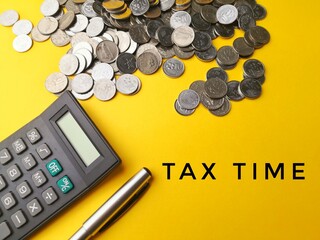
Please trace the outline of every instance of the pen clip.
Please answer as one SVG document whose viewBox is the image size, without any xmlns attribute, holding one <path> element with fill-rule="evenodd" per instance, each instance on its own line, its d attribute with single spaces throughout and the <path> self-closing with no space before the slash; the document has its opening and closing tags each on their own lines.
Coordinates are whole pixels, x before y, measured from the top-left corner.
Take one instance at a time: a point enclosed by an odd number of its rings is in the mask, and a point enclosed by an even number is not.
<svg viewBox="0 0 320 240">
<path fill-rule="evenodd" d="M 98 233 L 100 233 L 104 231 L 120 218 L 125 212 L 131 208 L 138 199 L 142 196 L 149 186 L 150 185 L 148 181 L 137 193 L 133 195 L 131 199 L 118 211 L 116 215 L 115 215 L 101 227 Z"/>
</svg>

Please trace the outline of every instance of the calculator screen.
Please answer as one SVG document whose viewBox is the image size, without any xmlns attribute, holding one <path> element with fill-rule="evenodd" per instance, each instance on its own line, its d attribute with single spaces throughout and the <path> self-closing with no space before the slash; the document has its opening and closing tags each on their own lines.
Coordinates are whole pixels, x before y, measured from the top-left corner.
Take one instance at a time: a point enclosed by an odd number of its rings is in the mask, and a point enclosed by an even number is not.
<svg viewBox="0 0 320 240">
<path fill-rule="evenodd" d="M 84 163 L 87 167 L 93 163 L 100 155 L 100 154 L 88 137 L 77 122 L 70 112 L 66 112 L 62 117 L 58 119 L 57 124 L 74 149 L 78 154 Z"/>
</svg>

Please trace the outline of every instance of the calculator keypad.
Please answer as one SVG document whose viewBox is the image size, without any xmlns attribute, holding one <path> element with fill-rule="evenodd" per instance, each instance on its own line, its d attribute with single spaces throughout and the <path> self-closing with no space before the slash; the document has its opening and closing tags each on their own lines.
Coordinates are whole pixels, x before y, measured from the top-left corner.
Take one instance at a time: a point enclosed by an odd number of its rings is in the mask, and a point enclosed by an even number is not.
<svg viewBox="0 0 320 240">
<path fill-rule="evenodd" d="M 63 167 L 59 160 L 54 158 L 49 158 L 53 153 L 48 144 L 41 142 L 43 138 L 38 130 L 33 128 L 20 138 L 16 140 L 8 147 L 0 150 L 0 164 L 6 166 L 6 170 L 1 172 L 0 177 L 0 191 L 2 196 L 0 199 L 0 218 L 3 213 L 2 210 L 13 212 L 7 220 L 0 222 L 0 239 L 4 239 L 13 234 L 12 230 L 21 228 L 29 222 L 32 218 L 36 217 L 45 211 L 46 206 L 54 205 L 59 199 L 59 195 L 54 188 L 53 183 L 60 190 L 60 194 L 66 194 L 74 188 L 74 186 L 70 178 L 66 175 L 51 181 L 51 187 L 48 183 L 50 178 L 55 178 L 63 171 Z M 49 185 L 41 192 L 40 199 L 31 196 L 36 189 L 40 188 L 46 184 Z M 25 205 L 16 209 L 13 208 L 23 199 L 27 199 Z M 16 187 L 11 191 L 10 185 L 15 182 Z M 45 161 L 45 167 L 39 168 L 42 161 Z M 18 154 L 17 160 L 10 152 Z M 30 179 L 25 179 L 27 174 Z M 8 192 L 4 191 L 9 188 Z"/>
</svg>

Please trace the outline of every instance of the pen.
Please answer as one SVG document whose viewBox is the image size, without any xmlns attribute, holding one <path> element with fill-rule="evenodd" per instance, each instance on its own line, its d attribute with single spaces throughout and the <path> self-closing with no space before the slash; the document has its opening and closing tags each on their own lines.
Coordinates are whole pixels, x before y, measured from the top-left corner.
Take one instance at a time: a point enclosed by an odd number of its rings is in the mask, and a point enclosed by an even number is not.
<svg viewBox="0 0 320 240">
<path fill-rule="evenodd" d="M 89 239 L 97 233 L 105 229 L 109 226 L 127 210 L 132 206 L 135 201 L 139 198 L 149 185 L 149 181 L 151 178 L 151 172 L 147 168 L 143 168 L 131 178 L 99 208 L 87 221 L 83 223 L 82 227 L 69 239 L 72 240 L 82 240 Z"/>
</svg>

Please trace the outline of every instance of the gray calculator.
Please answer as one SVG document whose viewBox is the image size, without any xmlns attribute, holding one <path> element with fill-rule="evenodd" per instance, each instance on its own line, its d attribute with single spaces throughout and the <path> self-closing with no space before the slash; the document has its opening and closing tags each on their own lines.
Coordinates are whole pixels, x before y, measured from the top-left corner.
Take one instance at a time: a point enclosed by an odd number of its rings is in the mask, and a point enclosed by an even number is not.
<svg viewBox="0 0 320 240">
<path fill-rule="evenodd" d="M 40 115 L 0 143 L 0 239 L 24 239 L 42 225 L 51 219 L 58 213 L 91 188 L 120 163 L 120 159 L 71 93 L 67 90 L 49 107 Z"/>
</svg>

